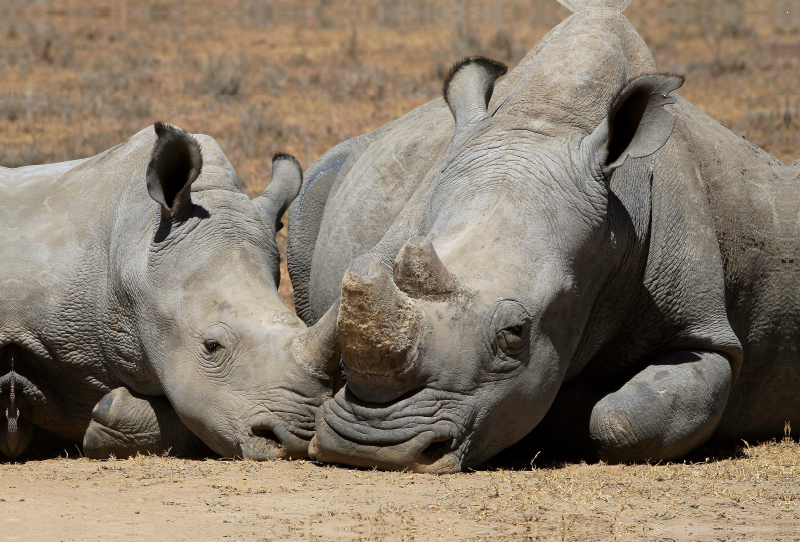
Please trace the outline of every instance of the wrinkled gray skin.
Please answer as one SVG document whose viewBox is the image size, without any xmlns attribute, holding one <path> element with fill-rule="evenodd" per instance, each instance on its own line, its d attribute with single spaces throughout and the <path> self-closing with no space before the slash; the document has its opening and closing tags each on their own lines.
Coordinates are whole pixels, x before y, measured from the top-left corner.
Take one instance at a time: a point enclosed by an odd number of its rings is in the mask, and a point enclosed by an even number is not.
<svg viewBox="0 0 800 542">
<path fill-rule="evenodd" d="M 660 74 L 647 47 L 619 9 L 628 3 L 609 1 L 609 8 L 580 9 L 548 34 L 492 92 L 493 82 L 503 70 L 488 60 L 467 61 L 447 80 L 445 100 L 435 100 L 370 133 L 337 146 L 312 165 L 289 214 L 289 261 L 299 315 L 311 324 L 341 298 L 338 327 L 347 385 L 320 409 L 310 455 L 320 460 L 391 469 L 448 473 L 479 464 L 541 425 L 546 437 L 609 461 L 676 459 L 713 436 L 721 442 L 782 436 L 785 421 L 800 425 L 797 286 L 797 165 L 789 167 L 728 130 L 673 92 L 683 80 Z"/>
<path fill-rule="evenodd" d="M 95 157 L 71 162 L 0 171 L 3 199 L 0 226 L 0 414 L 0 453 L 14 458 L 25 450 L 36 427 L 81 444 L 89 457 L 127 456 L 137 452 L 208 453 L 205 444 L 221 455 L 262 459 L 305 456 L 314 427 L 315 410 L 332 386 L 324 353 L 339 365 L 335 347 L 335 319 L 310 330 L 281 304 L 277 291 L 280 259 L 275 239 L 281 215 L 299 189 L 302 174 L 294 158 L 276 154 L 272 181 L 262 196 L 251 201 L 241 190 L 236 173 L 215 141 L 206 135 L 192 136 L 174 126 L 160 124 L 144 130 L 122 144 Z"/>
</svg>

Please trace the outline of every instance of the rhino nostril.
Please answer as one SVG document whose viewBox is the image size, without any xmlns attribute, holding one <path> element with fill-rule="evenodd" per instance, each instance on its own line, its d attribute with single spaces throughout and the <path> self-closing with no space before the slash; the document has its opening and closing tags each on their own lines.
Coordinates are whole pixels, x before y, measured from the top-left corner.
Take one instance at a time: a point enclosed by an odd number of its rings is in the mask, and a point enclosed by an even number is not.
<svg viewBox="0 0 800 542">
<path fill-rule="evenodd" d="M 436 441 L 428 445 L 420 454 L 418 462 L 425 464 L 432 464 L 439 460 L 446 455 L 451 452 L 454 440 L 451 438 L 448 439 Z"/>
<path fill-rule="evenodd" d="M 272 444 L 278 448 L 282 448 L 283 446 L 281 441 L 275 434 L 271 429 L 263 428 L 264 429 L 254 428 L 252 430 L 253 436 L 258 438 L 262 438 L 266 440 L 268 444 Z"/>
</svg>

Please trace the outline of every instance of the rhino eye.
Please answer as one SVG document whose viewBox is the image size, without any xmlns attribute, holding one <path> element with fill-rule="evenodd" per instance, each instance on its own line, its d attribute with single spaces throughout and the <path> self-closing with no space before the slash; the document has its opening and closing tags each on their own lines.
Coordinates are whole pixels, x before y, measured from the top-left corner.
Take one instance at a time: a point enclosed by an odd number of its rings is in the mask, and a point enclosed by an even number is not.
<svg viewBox="0 0 800 542">
<path fill-rule="evenodd" d="M 527 328 L 527 324 L 523 323 L 518 325 L 506 328 L 502 330 L 498 333 L 498 346 L 502 352 L 510 356 L 514 356 L 520 353 L 525 346 L 526 342 Z"/>
<path fill-rule="evenodd" d="M 203 343 L 204 348 L 208 353 L 212 353 L 223 347 L 219 342 L 213 339 L 205 339 Z"/>
</svg>

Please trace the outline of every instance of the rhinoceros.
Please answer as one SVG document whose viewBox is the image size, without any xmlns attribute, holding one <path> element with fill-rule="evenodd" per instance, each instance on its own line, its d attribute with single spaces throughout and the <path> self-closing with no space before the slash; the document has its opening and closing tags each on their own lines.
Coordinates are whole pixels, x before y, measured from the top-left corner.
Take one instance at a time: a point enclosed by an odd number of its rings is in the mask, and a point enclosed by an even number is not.
<svg viewBox="0 0 800 542">
<path fill-rule="evenodd" d="M 293 156 L 278 154 L 273 161 L 273 178 L 262 196 L 251 201 L 242 191 L 234 169 L 212 137 L 195 135 L 161 122 L 98 156 L 73 162 L 0 170 L 3 204 L 0 219 L 0 401 L 0 453 L 15 458 L 27 448 L 36 427 L 82 446 L 87 457 L 127 456 L 138 452 L 207 453 L 206 445 L 221 455 L 262 459 L 305 456 L 313 432 L 315 412 L 338 372 L 335 316 L 309 329 L 281 303 L 277 291 L 280 257 L 275 238 L 283 212 L 300 188 L 302 172 Z"/>
<path fill-rule="evenodd" d="M 299 315 L 311 325 L 339 302 L 337 325 L 346 385 L 320 407 L 309 455 L 321 461 L 428 472 L 450 472 L 478 465 L 539 427 L 567 448 L 608 461 L 677 459 L 713 436 L 719 442 L 782 436 L 785 422 L 800 424 L 797 293 L 798 275 L 797 166 L 789 167 L 719 124 L 676 93 L 684 78 L 660 72 L 647 46 L 622 13 L 629 0 L 563 0 L 574 13 L 546 35 L 511 73 L 494 88 L 506 67 L 486 58 L 469 58 L 457 64 L 446 79 L 443 96 L 380 128 L 332 148 L 308 169 L 300 194 L 289 209 L 289 261 Z"/>
</svg>

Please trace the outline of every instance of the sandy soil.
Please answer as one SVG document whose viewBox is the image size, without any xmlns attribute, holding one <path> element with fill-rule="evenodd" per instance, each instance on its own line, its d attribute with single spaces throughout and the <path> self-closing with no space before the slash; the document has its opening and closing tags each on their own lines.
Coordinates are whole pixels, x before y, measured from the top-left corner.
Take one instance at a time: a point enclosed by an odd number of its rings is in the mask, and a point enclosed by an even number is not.
<svg viewBox="0 0 800 542">
<path fill-rule="evenodd" d="M 258 463 L 248 461 L 184 460 L 167 457 L 140 457 L 122 461 L 94 461 L 83 458 L 50 460 L 0 465 L 0 540 L 51 541 L 169 540 L 269 541 L 274 540 L 420 540 L 645 540 L 649 541 L 800 540 L 800 446 L 791 441 L 738 449 L 733 457 L 682 464 L 652 465 L 603 465 L 571 464 L 521 470 L 493 469 L 444 476 L 359 470 L 315 464 L 309 461 Z"/>
</svg>

